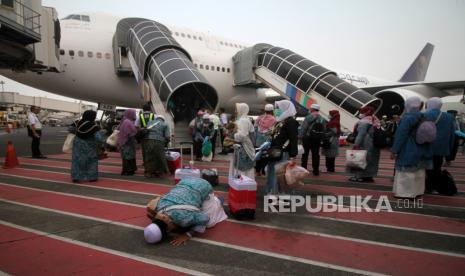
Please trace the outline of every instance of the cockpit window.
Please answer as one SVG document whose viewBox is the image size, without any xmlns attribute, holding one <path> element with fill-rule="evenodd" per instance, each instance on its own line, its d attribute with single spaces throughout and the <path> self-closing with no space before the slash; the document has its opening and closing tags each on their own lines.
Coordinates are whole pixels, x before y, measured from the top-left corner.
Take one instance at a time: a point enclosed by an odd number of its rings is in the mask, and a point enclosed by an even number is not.
<svg viewBox="0 0 465 276">
<path fill-rule="evenodd" d="M 86 22 L 90 22 L 90 17 L 87 15 L 80 15 L 73 14 L 69 15 L 62 19 L 63 20 L 77 20 Z"/>
</svg>

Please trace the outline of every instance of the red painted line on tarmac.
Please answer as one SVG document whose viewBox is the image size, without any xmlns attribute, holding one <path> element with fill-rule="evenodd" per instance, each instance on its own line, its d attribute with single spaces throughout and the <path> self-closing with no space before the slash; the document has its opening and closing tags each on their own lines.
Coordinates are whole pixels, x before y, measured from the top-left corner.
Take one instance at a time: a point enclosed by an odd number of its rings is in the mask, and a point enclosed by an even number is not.
<svg viewBox="0 0 465 276">
<path fill-rule="evenodd" d="M 19 162 L 23 164 L 33 165 L 46 166 L 58 168 L 71 169 L 71 163 L 69 162 L 61 161 L 47 160 L 41 159 L 19 158 Z M 119 174 L 121 173 L 121 167 L 111 166 L 99 165 L 98 167 L 98 171 L 101 172 Z M 142 173 L 140 169 L 136 173 L 136 175 L 143 175 L 143 171 Z"/>
<path fill-rule="evenodd" d="M 124 191 L 128 191 L 148 193 L 159 195 L 167 193 L 174 185 L 171 187 L 165 184 L 149 183 L 134 181 L 130 181 L 107 178 L 100 177 L 97 182 L 81 183 L 89 186 L 103 188 L 108 188 L 119 189 Z M 48 181 L 55 181 L 64 182 L 70 185 L 76 185 L 71 180 L 69 174 L 56 172 L 19 168 L 14 168 L 12 169 L 0 169 L 0 174 L 23 177 L 28 177 Z M 219 191 L 215 191 L 215 194 L 225 197 L 227 197 L 227 193 Z"/>
<path fill-rule="evenodd" d="M 9 274 L 16 275 L 49 275 L 52 273 L 58 275 L 69 275 L 78 273 L 82 273 L 96 275 L 129 275 L 133 274 L 142 275 L 183 275 L 182 273 L 170 270 L 165 268 L 135 260 L 74 244 L 7 226 L 0 225 L 1 238 L 3 242 L 0 245 L 0 270 Z"/>
<path fill-rule="evenodd" d="M 454 273 L 461 274 L 465 268 L 465 258 L 398 248 L 390 247 L 310 234 L 304 234 L 288 231 L 237 223 L 226 221 L 209 230 L 199 238 L 292 256 L 322 262 L 364 270 L 390 274 L 426 274 L 449 275 Z M 136 213 L 144 213 L 143 208 L 68 196 L 7 186 L 0 184 L 0 194 L 2 198 L 18 202 L 99 218 L 114 220 L 122 220 L 122 211 L 126 217 L 130 217 Z M 128 223 L 133 225 L 144 226 L 148 224 L 149 220 L 143 216 Z"/>
<path fill-rule="evenodd" d="M 354 196 L 358 195 L 365 196 L 372 196 L 372 199 L 377 199 L 381 196 L 387 196 L 390 201 L 398 201 L 393 196 L 392 192 L 384 192 L 373 190 L 362 189 L 343 187 L 337 187 L 333 186 L 312 184 L 300 186 L 294 186 L 294 188 L 298 190 L 323 192 L 324 194 L 328 194 L 348 196 Z M 423 203 L 428 204 L 444 206 L 449 207 L 458 207 L 465 208 L 465 198 L 461 197 L 451 197 L 431 195 L 423 195 Z"/>
</svg>

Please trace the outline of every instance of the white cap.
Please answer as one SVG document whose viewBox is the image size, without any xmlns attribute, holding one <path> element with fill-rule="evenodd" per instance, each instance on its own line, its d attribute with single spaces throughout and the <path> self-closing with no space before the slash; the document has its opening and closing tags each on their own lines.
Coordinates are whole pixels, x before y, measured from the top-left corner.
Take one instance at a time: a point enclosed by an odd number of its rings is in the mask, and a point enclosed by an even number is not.
<svg viewBox="0 0 465 276">
<path fill-rule="evenodd" d="M 162 238 L 162 234 L 160 229 L 158 225 L 153 223 L 149 225 L 144 229 L 144 237 L 147 243 L 158 243 Z"/>
<path fill-rule="evenodd" d="M 210 119 L 210 115 L 207 113 L 206 112 L 203 116 L 204 121 L 206 119 Z"/>
<path fill-rule="evenodd" d="M 320 110 L 320 105 L 316 104 L 312 104 L 310 108 L 316 110 Z"/>
<path fill-rule="evenodd" d="M 267 111 L 273 111 L 274 110 L 274 106 L 271 104 L 266 104 L 264 110 Z"/>
</svg>

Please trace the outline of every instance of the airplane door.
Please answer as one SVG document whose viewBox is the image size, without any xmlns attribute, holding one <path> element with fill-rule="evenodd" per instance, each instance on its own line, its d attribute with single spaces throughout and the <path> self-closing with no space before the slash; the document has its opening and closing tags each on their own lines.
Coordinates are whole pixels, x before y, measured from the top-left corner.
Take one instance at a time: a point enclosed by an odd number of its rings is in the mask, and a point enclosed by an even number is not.
<svg viewBox="0 0 465 276">
<path fill-rule="evenodd" d="M 219 41 L 215 38 L 211 36 L 207 35 L 205 37 L 205 41 L 208 48 L 213 49 L 211 50 L 219 51 Z"/>
</svg>

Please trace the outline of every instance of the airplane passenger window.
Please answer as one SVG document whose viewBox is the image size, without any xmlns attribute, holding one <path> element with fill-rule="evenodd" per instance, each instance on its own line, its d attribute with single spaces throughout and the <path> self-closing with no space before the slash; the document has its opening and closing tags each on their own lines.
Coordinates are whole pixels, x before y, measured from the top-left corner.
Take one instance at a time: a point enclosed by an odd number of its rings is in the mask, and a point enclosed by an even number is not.
<svg viewBox="0 0 465 276">
<path fill-rule="evenodd" d="M 81 18 L 81 20 L 86 22 L 90 22 L 90 17 L 86 15 L 82 15 Z"/>
<path fill-rule="evenodd" d="M 230 73 L 230 68 L 227 68 L 227 73 Z"/>
<path fill-rule="evenodd" d="M 187 34 L 187 36 L 190 40 L 191 37 L 190 34 Z"/>
<path fill-rule="evenodd" d="M 220 71 L 220 67 L 216 67 L 218 72 Z"/>
<path fill-rule="evenodd" d="M 203 64 L 200 64 L 200 69 L 203 69 Z"/>
<path fill-rule="evenodd" d="M 84 52 L 80 50 L 79 52 L 78 50 L 78 55 L 79 57 L 83 57 L 84 56 Z"/>
<path fill-rule="evenodd" d="M 194 67 L 197 68 L 199 66 L 195 63 L 194 62 Z"/>
<path fill-rule="evenodd" d="M 182 35 L 180 36 L 185 37 L 185 34 L 183 33 L 180 34 Z"/>
<path fill-rule="evenodd" d="M 199 40 L 202 41 L 203 40 L 202 37 L 199 37 Z"/>
<path fill-rule="evenodd" d="M 223 43 L 224 42 L 220 41 L 220 45 L 223 45 Z"/>
<path fill-rule="evenodd" d="M 197 38 L 194 34 L 193 39 L 196 40 L 197 40 Z"/>
<path fill-rule="evenodd" d="M 105 53 L 105 57 L 106 59 L 110 59 L 111 58 L 111 54 L 109 53 Z"/>
<path fill-rule="evenodd" d="M 96 57 L 100 59 L 101 57 L 102 59 L 102 53 L 98 52 L 96 53 Z"/>
<path fill-rule="evenodd" d="M 237 44 L 233 44 L 235 45 L 233 46 L 237 48 L 238 47 Z"/>
<path fill-rule="evenodd" d="M 205 68 L 207 70 L 209 70 L 209 65 L 206 65 Z"/>
<path fill-rule="evenodd" d="M 225 68 L 224 67 L 221 68 L 223 73 L 224 71 L 225 73 Z"/>
<path fill-rule="evenodd" d="M 66 50 L 60 49 L 59 53 L 60 51 L 60 55 L 65 55 L 65 51 Z"/>
<path fill-rule="evenodd" d="M 211 70 L 214 71 L 215 70 L 215 66 L 211 66 Z"/>
<path fill-rule="evenodd" d="M 179 33 L 177 32 L 174 33 L 176 34 L 174 35 L 179 36 Z"/>
<path fill-rule="evenodd" d="M 93 52 L 89 51 L 88 50 L 87 55 L 90 59 L 91 58 L 93 57 Z"/>
<path fill-rule="evenodd" d="M 74 56 L 74 50 L 69 50 L 69 54 L 70 56 Z"/>
</svg>

